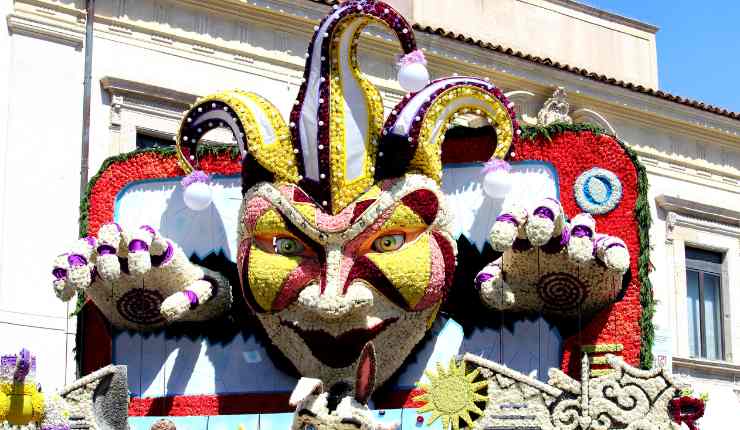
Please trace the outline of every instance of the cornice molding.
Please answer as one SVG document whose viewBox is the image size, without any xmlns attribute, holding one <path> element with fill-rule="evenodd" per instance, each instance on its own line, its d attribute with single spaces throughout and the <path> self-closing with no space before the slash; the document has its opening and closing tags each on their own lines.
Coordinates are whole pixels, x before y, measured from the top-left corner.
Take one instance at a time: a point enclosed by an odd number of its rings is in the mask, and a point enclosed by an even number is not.
<svg viewBox="0 0 740 430">
<path fill-rule="evenodd" d="M 574 104 L 581 108 L 590 108 L 608 116 L 615 114 L 635 122 L 640 118 L 657 128 L 667 128 L 673 132 L 684 133 L 689 131 L 709 141 L 731 142 L 740 147 L 740 121 L 734 120 L 643 94 L 633 92 L 503 54 L 429 34 L 419 33 L 417 38 L 421 47 L 426 48 L 432 70 L 448 74 L 455 72 L 488 76 L 494 79 L 500 87 L 528 90 L 541 94 L 550 93 L 553 86 L 563 86 L 571 93 Z M 280 31 L 309 38 L 317 19 L 325 14 L 329 6 L 313 2 L 290 2 L 283 0 L 173 0 L 171 3 L 240 21 L 258 22 Z M 194 36 L 172 31 L 168 26 L 152 22 L 145 25 L 132 22 L 122 17 L 108 17 L 98 15 L 96 19 L 96 30 L 122 38 L 134 38 L 129 32 L 149 33 L 149 41 L 155 43 L 180 43 L 190 51 L 206 56 L 227 53 L 231 63 L 238 63 L 237 57 L 260 57 L 273 64 L 280 64 L 298 72 L 303 66 L 302 58 L 295 55 L 271 56 L 228 44 L 201 34 Z M 396 42 L 389 35 L 367 36 L 364 46 L 372 52 L 385 55 Z M 19 5 L 55 4 L 49 1 L 35 0 L 16 0 L 16 14 L 20 13 Z M 401 93 L 396 84 L 382 79 L 386 92 Z M 79 14 L 75 8 L 61 8 L 57 7 L 57 15 L 62 13 Z M 59 16 L 44 17 L 53 28 Z M 82 23 L 76 25 L 81 29 Z"/>
<path fill-rule="evenodd" d="M 727 362 L 712 361 L 689 358 L 672 356 L 672 363 L 674 370 L 678 374 L 681 370 L 698 371 L 714 375 L 727 377 L 730 380 L 736 381 L 740 379 L 740 365 Z"/>
<path fill-rule="evenodd" d="M 82 47 L 84 39 L 84 29 L 73 27 L 63 26 L 43 20 L 37 19 L 31 16 L 23 16 L 16 14 L 9 14 L 6 18 L 9 33 L 34 37 L 71 46 L 77 49 Z"/>
<path fill-rule="evenodd" d="M 740 175 L 736 169 L 723 168 L 712 165 L 702 160 L 695 160 L 689 161 L 670 156 L 646 146 L 634 145 L 628 145 L 636 152 L 647 169 L 649 173 L 695 183 L 729 191 L 736 192 L 740 191 Z"/>
<path fill-rule="evenodd" d="M 128 80 L 114 77 L 107 76 L 100 79 L 101 87 L 112 95 L 120 95 L 157 101 L 164 101 L 180 107 L 184 110 L 194 103 L 198 97 L 197 95 L 179 91 L 159 86 L 152 85 Z"/>
<path fill-rule="evenodd" d="M 655 198 L 657 206 L 670 214 L 666 218 L 669 222 L 669 229 L 673 226 L 683 226 L 693 228 L 698 228 L 706 231 L 720 233 L 733 237 L 740 238 L 740 211 L 725 208 L 682 198 L 665 195 L 660 195 Z"/>
</svg>

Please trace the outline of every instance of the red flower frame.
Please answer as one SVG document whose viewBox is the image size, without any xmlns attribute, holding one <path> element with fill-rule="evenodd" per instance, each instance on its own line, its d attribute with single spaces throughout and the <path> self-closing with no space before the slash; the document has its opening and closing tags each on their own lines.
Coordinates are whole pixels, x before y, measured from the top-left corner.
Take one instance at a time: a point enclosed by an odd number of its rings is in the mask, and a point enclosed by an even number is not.
<svg viewBox="0 0 740 430">
<path fill-rule="evenodd" d="M 631 275 L 623 299 L 600 312 L 582 327 L 578 334 L 565 339 L 561 368 L 575 377 L 580 371 L 581 344 L 619 343 L 623 345 L 623 356 L 628 364 L 648 366 L 651 360 L 644 357 L 652 345 L 652 327 L 649 316 L 652 312 L 652 290 L 641 281 L 647 280 L 647 268 L 642 256 L 646 259 L 649 218 L 641 221 L 638 206 L 644 205 L 645 180 L 634 155 L 613 137 L 574 127 L 578 130 L 536 135 L 520 141 L 511 160 L 539 160 L 551 163 L 558 172 L 561 202 L 567 215 L 572 217 L 581 211 L 576 202 L 573 189 L 577 176 L 590 168 L 601 167 L 614 172 L 622 183 L 623 193 L 621 203 L 610 213 L 595 216 L 599 231 L 620 237 L 629 248 Z M 95 235 L 101 226 L 113 219 L 116 196 L 128 185 L 136 181 L 184 176 L 172 147 L 127 153 L 107 160 L 90 183 L 87 194 L 80 207 L 80 230 L 82 235 Z M 88 302 L 83 308 L 81 321 L 85 329 L 85 336 L 77 342 L 82 345 L 79 358 L 83 375 L 111 363 L 111 334 L 109 326 L 98 310 Z M 225 407 L 232 413 L 245 412 L 243 395 L 231 396 L 198 396 L 197 405 L 182 409 L 174 407 L 191 396 L 178 396 L 162 400 L 133 399 L 131 406 L 131 415 L 171 414 L 218 414 Z M 490 139 L 487 135 L 471 138 L 446 139 L 444 162 L 485 161 L 490 155 Z M 199 155 L 201 169 L 210 174 L 235 175 L 241 173 L 241 163 L 234 149 L 226 147 Z M 406 395 L 397 392 L 389 396 L 396 399 L 385 407 L 401 406 Z M 466 151 L 455 151 L 464 144 Z"/>
</svg>

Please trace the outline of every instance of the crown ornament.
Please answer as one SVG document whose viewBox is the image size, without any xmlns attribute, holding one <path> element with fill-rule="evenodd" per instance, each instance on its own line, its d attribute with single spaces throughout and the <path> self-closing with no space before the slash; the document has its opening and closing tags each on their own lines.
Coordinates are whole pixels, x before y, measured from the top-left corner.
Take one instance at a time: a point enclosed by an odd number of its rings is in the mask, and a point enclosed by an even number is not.
<svg viewBox="0 0 740 430">
<path fill-rule="evenodd" d="M 309 45 L 302 84 L 287 123 L 273 104 L 255 93 L 238 90 L 225 91 L 199 99 L 184 115 L 176 140 L 180 165 L 187 174 L 199 170 L 196 148 L 201 137 L 214 128 L 225 127 L 231 130 L 242 153 L 242 184 L 244 192 L 258 181 L 298 184 L 326 213 L 337 214 L 377 181 L 410 173 L 423 174 L 439 182 L 442 176 L 441 149 L 445 133 L 459 113 L 474 113 L 487 119 L 496 129 L 496 145 L 493 158 L 504 159 L 517 138 L 518 127 L 512 105 L 497 86 L 481 78 L 451 77 L 430 81 L 423 52 L 417 48 L 412 26 L 394 9 L 384 2 L 372 0 L 352 0 L 334 6 L 334 10 L 317 25 Z M 410 91 L 385 119 L 381 93 L 360 70 L 357 58 L 357 48 L 362 31 L 369 25 L 380 25 L 396 35 L 402 52 L 399 62 L 399 81 L 405 90 Z"/>
</svg>

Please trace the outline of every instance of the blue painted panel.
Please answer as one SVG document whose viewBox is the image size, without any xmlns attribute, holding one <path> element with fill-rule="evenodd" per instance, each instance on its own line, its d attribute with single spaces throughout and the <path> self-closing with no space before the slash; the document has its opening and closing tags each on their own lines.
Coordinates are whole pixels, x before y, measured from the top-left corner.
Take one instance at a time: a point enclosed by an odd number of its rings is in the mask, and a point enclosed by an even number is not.
<svg viewBox="0 0 740 430">
<path fill-rule="evenodd" d="M 540 333 L 538 321 L 523 320 L 515 323 L 513 332 L 505 328 L 502 332 L 503 337 L 502 346 L 503 363 L 509 367 L 525 374 L 530 374 L 534 371 L 539 371 L 539 367 Z"/>
<path fill-rule="evenodd" d="M 562 344 L 562 338 L 556 327 L 550 325 L 542 317 L 532 320 L 526 319 L 514 321 L 507 321 L 506 328 L 501 329 L 485 328 L 475 328 L 470 335 L 465 338 L 460 349 L 461 353 L 468 352 L 496 362 L 503 363 L 512 368 L 529 375 L 535 370 L 537 379 L 545 381 L 547 377 L 547 370 L 552 367 L 559 367 Z M 509 330 L 508 326 L 513 326 L 513 331 Z"/>
<path fill-rule="evenodd" d="M 415 409 L 403 409 L 401 430 L 443 430 L 441 417 L 429 426 L 429 421 L 431 416 L 431 412 L 422 414 L 418 414 Z M 417 420 L 419 416 L 423 417 L 423 422 L 418 422 Z"/>
<path fill-rule="evenodd" d="M 297 382 L 296 378 L 289 375 L 278 369 L 268 355 L 264 347 L 258 342 L 254 336 L 239 335 L 234 340 L 237 353 L 234 352 L 234 347 L 224 348 L 220 356 L 213 354 L 213 365 L 222 372 L 218 375 L 220 385 L 228 392 L 255 392 L 259 393 L 282 392 L 291 392 Z M 240 374 L 239 378 L 232 377 Z"/>
<path fill-rule="evenodd" d="M 255 414 L 248 414 L 246 415 L 233 415 L 211 416 L 208 420 L 208 430 L 259 430 L 259 415 Z"/>
<path fill-rule="evenodd" d="M 539 324 L 540 332 L 540 367 L 538 377 L 542 382 L 547 382 L 547 376 L 549 368 L 560 368 L 562 353 L 563 340 L 557 328 L 544 321 Z"/>
<path fill-rule="evenodd" d="M 449 362 L 450 358 L 454 357 L 460 353 L 464 334 L 461 326 L 453 320 L 441 317 L 435 322 L 431 330 L 432 339 L 415 355 L 410 357 L 407 361 L 395 385 L 396 388 L 403 389 L 415 388 L 415 383 L 423 378 L 424 369 L 435 369 L 437 361 Z"/>
<path fill-rule="evenodd" d="M 166 352 L 165 337 L 163 333 L 149 335 L 148 337 L 142 337 L 141 362 L 142 363 L 140 375 L 141 383 L 141 397 L 160 397 L 165 395 L 165 369 L 162 364 L 166 358 Z M 134 336 L 142 336 L 138 334 Z"/>
<path fill-rule="evenodd" d="M 481 251 L 486 242 L 493 223 L 503 207 L 515 200 L 526 207 L 545 197 L 558 198 L 559 194 L 558 176 L 553 166 L 548 163 L 537 161 L 525 161 L 511 164 L 512 188 L 504 199 L 494 199 L 487 197 L 482 188 L 483 175 L 481 173 L 482 163 L 447 164 L 444 169 L 441 189 L 446 197 L 448 209 L 452 216 L 451 229 L 454 239 L 463 235 Z"/>
<path fill-rule="evenodd" d="M 128 365 L 127 374 L 129 391 L 135 396 L 140 396 L 142 391 L 141 386 L 142 362 L 141 364 L 142 354 L 142 337 L 125 331 L 120 333 L 114 334 L 112 363 L 117 364 Z"/>
<path fill-rule="evenodd" d="M 155 397 L 167 395 L 193 395 L 206 394 L 291 392 L 297 380 L 276 368 L 263 347 L 253 336 L 238 335 L 227 344 L 213 344 L 204 339 L 166 338 L 161 334 L 144 337 L 139 334 L 121 333 L 115 336 L 114 362 L 129 365 L 129 379 L 132 395 L 144 397 Z M 453 357 L 468 352 L 502 363 L 502 349 L 505 364 L 526 374 L 536 370 L 539 379 L 544 380 L 550 367 L 559 367 L 562 341 L 557 329 L 542 319 L 513 321 L 514 332 L 504 329 L 503 344 L 500 330 L 492 328 L 476 328 L 465 337 L 461 326 L 453 320 L 440 317 L 432 327 L 432 338 L 416 355 L 409 357 L 394 385 L 397 389 L 410 389 L 422 378 L 425 369 L 434 369 L 438 360 L 446 364 Z"/>
<path fill-rule="evenodd" d="M 395 424 L 402 424 L 402 415 L 405 410 L 403 409 L 389 409 L 387 410 L 373 410 L 372 412 L 376 422 L 386 425 Z M 408 412 L 413 414 L 413 411 Z"/>
<path fill-rule="evenodd" d="M 194 395 L 215 392 L 215 369 L 207 358 L 207 342 L 201 339 L 193 340 L 186 338 L 171 338 L 166 340 L 167 355 L 169 359 L 164 363 L 165 371 L 165 395 Z"/>
<path fill-rule="evenodd" d="M 261 414 L 259 417 L 259 430 L 289 430 L 291 426 L 293 419 L 293 413 L 278 413 L 276 414 Z"/>
<path fill-rule="evenodd" d="M 236 255 L 236 238 L 239 209 L 242 200 L 240 176 L 225 177 L 216 175 L 211 180 L 213 203 L 203 211 L 193 211 L 184 204 L 182 187 L 179 182 L 179 178 L 156 180 L 138 181 L 127 186 L 116 196 L 114 220 L 126 228 L 136 228 L 145 224 L 160 230 L 162 234 L 178 243 L 187 255 L 196 255 L 203 258 L 209 254 L 222 252 L 234 262 Z M 197 231 L 197 236 L 191 233 Z"/>
<path fill-rule="evenodd" d="M 501 359 L 501 338 L 499 329 L 487 328 L 475 328 L 463 341 L 461 348 L 461 352 L 468 352 L 499 363 Z"/>
<path fill-rule="evenodd" d="M 165 418 L 174 422 L 178 430 L 207 430 L 209 417 L 207 416 L 189 416 L 183 417 L 177 416 L 179 417 L 129 417 L 129 424 L 130 430 L 149 430 L 152 424 L 160 419 Z"/>
</svg>

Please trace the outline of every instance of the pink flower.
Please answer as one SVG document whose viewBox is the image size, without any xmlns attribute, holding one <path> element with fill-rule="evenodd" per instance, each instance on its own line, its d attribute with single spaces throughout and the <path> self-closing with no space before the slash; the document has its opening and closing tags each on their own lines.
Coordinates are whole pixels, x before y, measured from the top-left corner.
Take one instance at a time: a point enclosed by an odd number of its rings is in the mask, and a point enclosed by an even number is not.
<svg viewBox="0 0 740 430">
<path fill-rule="evenodd" d="M 421 49 L 418 49 L 404 55 L 399 59 L 398 64 L 402 67 L 417 63 L 420 63 L 426 66 L 427 62 L 423 53 Z"/>
</svg>

